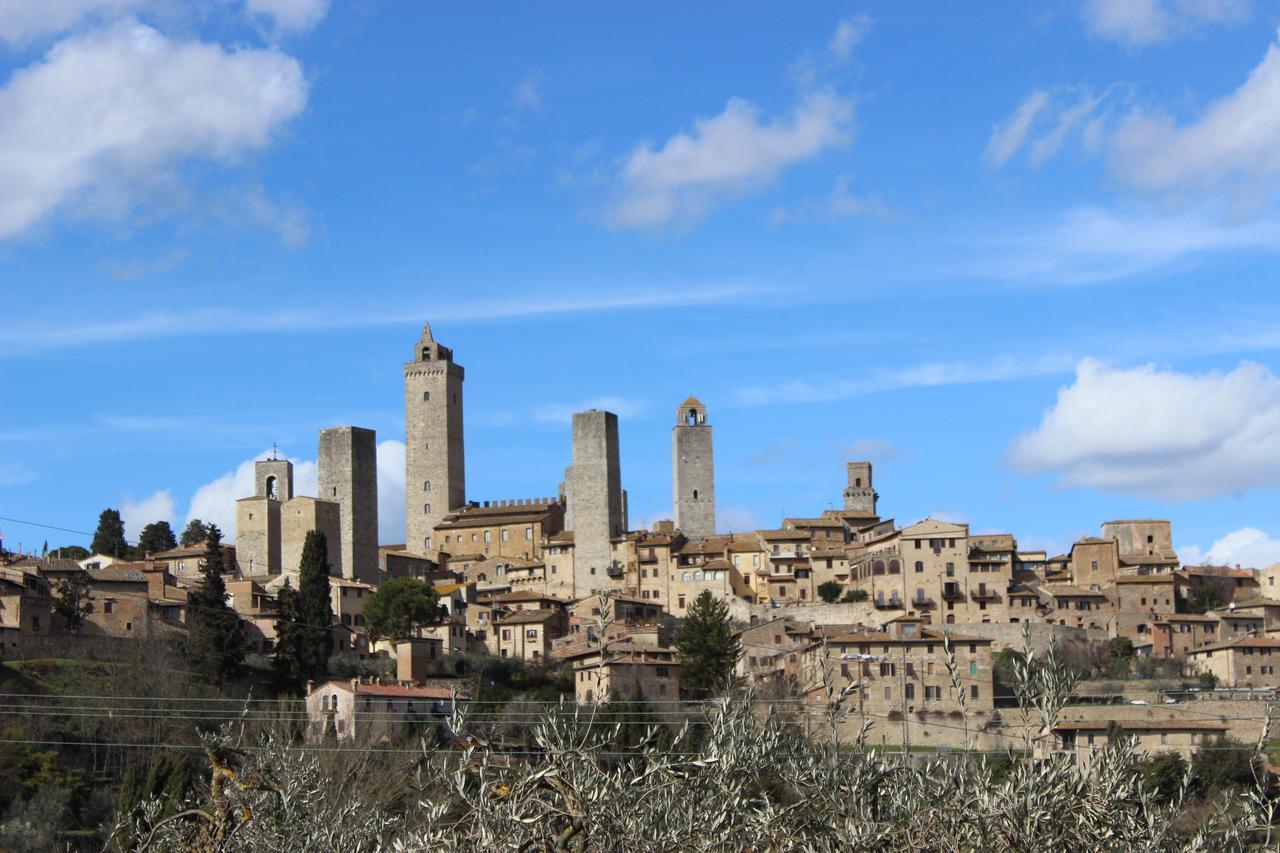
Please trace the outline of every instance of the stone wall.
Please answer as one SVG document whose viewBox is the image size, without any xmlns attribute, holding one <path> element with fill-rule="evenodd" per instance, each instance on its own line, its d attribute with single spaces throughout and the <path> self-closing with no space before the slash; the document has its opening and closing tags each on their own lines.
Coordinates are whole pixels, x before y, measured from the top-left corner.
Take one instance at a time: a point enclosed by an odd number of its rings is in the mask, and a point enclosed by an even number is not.
<svg viewBox="0 0 1280 853">
<path fill-rule="evenodd" d="M 465 455 L 463 425 L 463 395 L 464 369 L 453 361 L 452 351 L 434 342 L 429 327 L 425 327 L 414 352 L 414 359 L 403 367 L 406 399 L 406 550 L 423 553 L 434 558 L 440 544 L 433 541 L 433 530 L 449 512 L 465 505 Z"/>
<path fill-rule="evenodd" d="M 261 576 L 280 573 L 282 567 L 281 536 L 281 502 L 264 496 L 243 498 L 236 502 L 237 522 L 236 546 L 238 563 L 241 571 L 245 576 Z"/>
<path fill-rule="evenodd" d="M 375 578 L 378 574 L 378 543 L 376 434 L 374 430 L 351 426 L 340 426 L 319 431 L 319 498 L 339 504 L 340 530 L 340 543 L 329 542 L 329 554 L 333 575 L 349 578 Z"/>
<path fill-rule="evenodd" d="M 282 571 L 297 578 L 306 535 L 312 529 L 326 535 L 331 574 L 338 572 L 334 563 L 334 555 L 341 542 L 341 526 L 339 505 L 333 502 L 305 496 L 294 498 L 284 504 L 281 510 L 281 551 Z"/>
<path fill-rule="evenodd" d="M 573 464 L 569 472 L 568 497 L 573 516 L 575 597 L 585 596 L 595 590 L 612 588 L 618 585 L 606 574 L 612 560 L 611 540 L 625 531 L 620 472 L 617 415 L 606 411 L 591 410 L 573 415 Z"/>
<path fill-rule="evenodd" d="M 706 410 L 702 404 L 691 398 L 677 410 L 677 424 L 673 429 L 673 505 L 675 527 L 691 539 L 704 538 L 716 534 L 712 427 L 706 422 Z"/>
</svg>

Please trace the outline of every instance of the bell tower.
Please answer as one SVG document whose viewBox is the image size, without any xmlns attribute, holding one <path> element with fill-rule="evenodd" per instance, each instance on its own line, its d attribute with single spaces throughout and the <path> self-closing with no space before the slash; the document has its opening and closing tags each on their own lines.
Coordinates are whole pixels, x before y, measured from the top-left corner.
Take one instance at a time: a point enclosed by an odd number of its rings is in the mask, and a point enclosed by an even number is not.
<svg viewBox="0 0 1280 853">
<path fill-rule="evenodd" d="M 692 540 L 713 536 L 716 531 L 712 429 L 707 420 L 706 407 L 694 397 L 689 397 L 677 408 L 675 425 L 673 429 L 673 506 L 675 527 Z"/>
<path fill-rule="evenodd" d="M 425 324 L 421 335 L 414 348 L 412 360 L 403 366 L 406 398 L 406 433 L 405 437 L 406 549 L 433 556 L 438 552 L 438 544 L 433 541 L 433 529 L 447 513 L 465 504 L 465 481 L 463 415 L 463 391 L 464 369 L 454 362 L 452 350 L 435 341 L 429 325 Z"/>
</svg>

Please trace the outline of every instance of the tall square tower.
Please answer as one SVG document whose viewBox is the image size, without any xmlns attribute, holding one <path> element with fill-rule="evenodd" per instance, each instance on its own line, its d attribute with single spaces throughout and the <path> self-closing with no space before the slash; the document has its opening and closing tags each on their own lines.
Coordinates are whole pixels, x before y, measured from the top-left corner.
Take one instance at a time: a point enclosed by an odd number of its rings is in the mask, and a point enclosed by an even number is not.
<svg viewBox="0 0 1280 853">
<path fill-rule="evenodd" d="M 413 360 L 404 364 L 406 404 L 406 550 L 434 556 L 439 547 L 433 540 L 433 528 L 451 511 L 465 504 L 465 475 L 463 419 L 463 391 L 464 369 L 454 362 L 452 350 L 435 342 L 428 323 L 415 347 Z"/>
<path fill-rule="evenodd" d="M 608 575 L 612 562 L 612 539 L 624 533 L 626 524 L 624 499 L 621 487 L 617 415 L 595 409 L 573 414 L 572 433 L 573 463 L 568 473 L 567 492 L 573 523 L 575 596 L 587 595 L 592 590 L 617 586 Z"/>
<path fill-rule="evenodd" d="M 339 504 L 339 541 L 328 540 L 331 568 L 335 575 L 347 578 L 373 578 L 378 571 L 378 534 L 376 434 L 374 430 L 350 426 L 320 430 L 318 467 L 320 499 Z"/>
<path fill-rule="evenodd" d="M 712 429 L 707 420 L 706 407 L 694 397 L 689 397 L 677 408 L 676 425 L 673 429 L 673 484 L 674 520 L 676 528 L 692 539 L 714 536 L 716 529 Z"/>
</svg>

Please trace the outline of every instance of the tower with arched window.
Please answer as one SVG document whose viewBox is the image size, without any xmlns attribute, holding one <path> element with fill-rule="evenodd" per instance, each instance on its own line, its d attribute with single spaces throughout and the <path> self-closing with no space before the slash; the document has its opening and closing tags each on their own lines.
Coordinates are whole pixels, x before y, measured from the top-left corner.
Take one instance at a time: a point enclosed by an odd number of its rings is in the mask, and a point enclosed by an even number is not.
<svg viewBox="0 0 1280 853">
<path fill-rule="evenodd" d="M 463 415 L 463 391 L 464 369 L 453 361 L 453 351 L 434 340 L 429 324 L 425 324 L 410 361 L 404 364 L 406 404 L 406 549 L 433 555 L 438 551 L 438 544 L 432 541 L 433 529 L 447 513 L 465 504 L 465 481 Z"/>
<path fill-rule="evenodd" d="M 689 538 L 702 538 L 713 536 L 716 531 L 712 429 L 707 420 L 706 407 L 694 397 L 690 397 L 678 406 L 673 434 L 673 506 L 675 526 Z"/>
</svg>

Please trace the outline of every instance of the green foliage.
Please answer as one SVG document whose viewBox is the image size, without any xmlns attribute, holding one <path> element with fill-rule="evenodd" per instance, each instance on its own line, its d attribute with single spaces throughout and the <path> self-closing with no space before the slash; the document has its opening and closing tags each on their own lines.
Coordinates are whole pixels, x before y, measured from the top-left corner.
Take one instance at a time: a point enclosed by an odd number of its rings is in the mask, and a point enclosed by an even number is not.
<svg viewBox="0 0 1280 853">
<path fill-rule="evenodd" d="M 118 510 L 109 508 L 102 511 L 90 548 L 93 553 L 123 558 L 131 557 L 131 550 L 125 538 L 125 531 L 123 522 Z"/>
<path fill-rule="evenodd" d="M 327 540 L 324 534 L 313 530 L 307 533 L 299 568 L 298 615 L 301 625 L 301 662 L 305 678 L 321 682 L 327 675 L 327 663 L 332 647 L 332 631 L 333 615 L 331 602 Z"/>
<path fill-rule="evenodd" d="M 670 745 L 671 733 L 664 724 L 659 712 L 648 701 L 637 682 L 625 699 L 616 690 L 608 701 L 598 707 L 595 717 L 595 730 L 607 740 L 613 750 L 634 753 L 651 744 L 664 749 Z"/>
<path fill-rule="evenodd" d="M 1205 583 L 1196 588 L 1188 604 L 1188 609 L 1193 613 L 1202 614 L 1208 611 L 1222 607 L 1224 603 L 1220 588 L 1215 583 Z"/>
<path fill-rule="evenodd" d="M 685 694 L 692 698 L 704 698 L 715 695 L 728 687 L 736 664 L 742 653 L 740 641 L 733 633 L 728 614 L 728 605 L 705 590 L 692 603 L 674 644 L 680 654 L 680 682 Z"/>
<path fill-rule="evenodd" d="M 1140 770 L 1143 778 L 1161 804 L 1173 802 L 1182 786 L 1188 767 L 1186 762 L 1179 753 L 1172 751 L 1164 751 L 1151 756 L 1142 763 Z"/>
<path fill-rule="evenodd" d="M 386 638 L 396 641 L 407 639 L 415 628 L 439 624 L 445 612 L 439 605 L 439 595 L 431 584 L 416 578 L 400 577 L 384 581 L 374 593 L 367 598 L 364 609 L 365 620 L 370 636 Z"/>
<path fill-rule="evenodd" d="M 190 593 L 188 601 L 189 623 L 185 652 L 188 665 L 211 683 L 226 684 L 235 680 L 242 670 L 248 646 L 240 630 L 239 617 L 226 603 L 226 589 L 222 574 L 224 567 L 221 545 L 221 531 L 211 524 L 201 570 L 203 576 L 200 585 Z"/>
<path fill-rule="evenodd" d="M 88 583 L 81 574 L 58 580 L 54 585 L 51 609 L 62 618 L 67 630 L 74 632 L 79 630 L 88 615 L 92 613 L 94 608 Z"/>
<path fill-rule="evenodd" d="M 83 560 L 91 555 L 89 550 L 79 545 L 69 545 L 56 548 L 51 553 L 52 557 L 78 560 Z"/>
<path fill-rule="evenodd" d="M 818 585 L 817 592 L 822 601 L 829 603 L 834 603 L 839 599 L 843 588 L 837 581 L 831 580 Z"/>
<path fill-rule="evenodd" d="M 1107 653 L 1109 658 L 1117 660 L 1129 660 L 1135 656 L 1135 650 L 1131 639 L 1127 637 L 1117 636 L 1108 641 L 1107 646 Z"/>
<path fill-rule="evenodd" d="M 995 682 L 1004 685 L 1012 685 L 1016 679 L 1017 665 L 1021 655 L 1016 649 L 1006 648 L 996 652 L 993 656 L 993 678 Z"/>
<path fill-rule="evenodd" d="M 1205 741 L 1192 759 L 1192 772 L 1197 789 L 1203 793 L 1208 793 L 1236 787 L 1246 787 L 1254 785 L 1257 756 L 1253 748 L 1227 736 L 1221 736 Z"/>
<path fill-rule="evenodd" d="M 859 589 L 852 589 L 845 592 L 841 602 L 848 603 L 856 603 L 868 600 L 868 595 L 867 591 Z"/>
<path fill-rule="evenodd" d="M 168 521 L 162 520 L 146 525 L 139 536 L 137 548 L 138 553 L 143 556 L 157 553 L 175 548 L 178 544 L 177 539 Z"/>
<path fill-rule="evenodd" d="M 272 654 L 272 666 L 279 689 L 286 692 L 299 693 L 305 688 L 306 672 L 304 647 L 305 641 L 301 619 L 298 594 L 287 579 L 277 594 L 277 608 L 275 625 L 276 639 Z"/>
<path fill-rule="evenodd" d="M 180 545 L 185 548 L 201 545 L 207 541 L 210 530 L 214 526 L 194 517 L 185 527 L 180 537 Z"/>
</svg>

